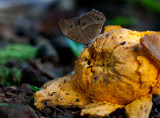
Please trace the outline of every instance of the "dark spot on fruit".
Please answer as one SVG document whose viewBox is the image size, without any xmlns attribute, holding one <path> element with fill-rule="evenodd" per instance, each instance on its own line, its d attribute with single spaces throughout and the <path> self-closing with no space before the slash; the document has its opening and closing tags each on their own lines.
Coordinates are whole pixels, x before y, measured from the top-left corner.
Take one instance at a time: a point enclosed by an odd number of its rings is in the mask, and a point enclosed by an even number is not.
<svg viewBox="0 0 160 118">
<path fill-rule="evenodd" d="M 108 83 L 110 82 L 106 79 L 102 79 L 107 83 Z"/>
<path fill-rule="evenodd" d="M 88 59 L 88 65 L 92 64 L 91 63 L 90 59 L 89 61 Z"/>
<path fill-rule="evenodd" d="M 78 102 L 81 100 L 77 99 L 74 101 Z"/>
<path fill-rule="evenodd" d="M 69 93 L 66 93 L 66 95 L 69 95 Z"/>
<path fill-rule="evenodd" d="M 135 47 L 133 48 L 135 52 L 136 51 L 140 48 L 138 47 Z"/>
<path fill-rule="evenodd" d="M 113 36 L 111 37 L 112 41 L 115 37 Z"/>
<path fill-rule="evenodd" d="M 47 100 L 43 101 L 43 105 L 47 106 L 47 101 L 45 101 Z"/>
<path fill-rule="evenodd" d="M 97 76 L 95 76 L 94 79 L 95 82 L 97 80 Z"/>
<path fill-rule="evenodd" d="M 95 55 L 91 55 L 91 58 L 95 57 L 93 56 Z"/>
<path fill-rule="evenodd" d="M 65 78 L 64 83 L 66 83 L 66 79 Z"/>
<path fill-rule="evenodd" d="M 49 96 L 53 96 L 54 92 L 50 93 L 52 94 L 49 93 Z"/>
<path fill-rule="evenodd" d="M 92 68 L 91 71 L 92 72 L 93 72 Z"/>
<path fill-rule="evenodd" d="M 123 42 L 119 44 L 121 45 L 125 45 L 126 43 L 126 41 Z"/>
<path fill-rule="evenodd" d="M 104 36 L 107 37 L 109 36 L 109 33 L 108 33 Z"/>
</svg>

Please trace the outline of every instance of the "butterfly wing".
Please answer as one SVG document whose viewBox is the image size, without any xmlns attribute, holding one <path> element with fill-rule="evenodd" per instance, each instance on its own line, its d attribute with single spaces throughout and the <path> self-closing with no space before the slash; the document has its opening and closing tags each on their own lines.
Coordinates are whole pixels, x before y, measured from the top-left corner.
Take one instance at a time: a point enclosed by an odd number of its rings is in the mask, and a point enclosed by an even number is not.
<svg viewBox="0 0 160 118">
<path fill-rule="evenodd" d="M 93 9 L 92 11 L 87 14 L 86 14 L 82 16 L 81 15 L 80 24 L 80 30 L 84 38 L 80 41 L 85 42 L 89 44 L 93 43 L 98 36 L 101 32 L 103 25 L 105 21 L 106 20 L 104 15 L 101 13 Z"/>
<path fill-rule="evenodd" d="M 95 10 L 92 10 L 92 11 L 83 15 L 79 18 L 78 17 L 67 20 L 63 20 L 59 22 L 59 26 L 63 34 L 72 40 L 73 40 L 80 43 L 87 44 L 93 43 L 96 38 L 97 38 L 100 33 L 102 29 L 102 27 L 105 21 L 105 16 L 101 13 Z"/>
</svg>

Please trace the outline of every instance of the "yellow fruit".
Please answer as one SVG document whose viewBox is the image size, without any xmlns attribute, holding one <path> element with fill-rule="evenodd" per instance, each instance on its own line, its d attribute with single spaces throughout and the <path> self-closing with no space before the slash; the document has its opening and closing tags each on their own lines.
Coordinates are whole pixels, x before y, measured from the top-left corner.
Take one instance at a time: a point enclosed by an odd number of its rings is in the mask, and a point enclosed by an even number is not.
<svg viewBox="0 0 160 118">
<path fill-rule="evenodd" d="M 75 75 L 68 75 L 55 81 L 45 84 L 45 88 L 35 93 L 34 96 L 35 101 L 34 105 L 39 109 L 43 109 L 46 105 L 52 107 L 58 106 L 69 107 L 78 107 L 82 108 L 81 114 L 82 116 L 87 114 L 94 117 L 99 116 L 101 117 L 106 116 L 114 111 L 119 108 L 125 108 L 126 114 L 129 118 L 148 118 L 152 105 L 152 94 L 156 94 L 160 95 L 160 77 L 159 68 L 155 62 L 146 54 L 145 50 L 140 43 L 140 38 L 146 35 L 150 36 L 153 34 L 160 35 L 160 33 L 156 32 L 149 31 L 143 32 L 132 31 L 127 29 L 118 29 L 114 27 L 108 27 L 106 32 L 100 35 L 94 43 L 89 48 L 85 48 L 78 59 L 75 64 Z M 116 31 L 112 31 L 113 28 Z"/>
<path fill-rule="evenodd" d="M 144 54 L 144 50 L 140 44 L 140 39 L 142 36 L 155 34 L 157 32 L 149 32 L 151 31 L 141 32 L 133 31 L 126 29 L 121 29 L 115 31 L 108 35 L 104 34 L 100 35 L 93 45 L 89 48 L 86 48 L 81 54 L 77 61 L 76 60 L 75 71 L 74 84 L 82 91 L 89 95 L 91 99 L 98 101 L 105 101 L 113 103 L 122 105 L 127 104 L 134 100 L 149 94 L 151 90 L 155 85 L 157 81 L 158 69 L 152 60 Z"/>
<path fill-rule="evenodd" d="M 117 25 L 107 25 L 109 26 L 105 26 L 104 31 L 105 32 L 110 32 L 120 29 L 122 29 L 122 27 Z"/>
</svg>

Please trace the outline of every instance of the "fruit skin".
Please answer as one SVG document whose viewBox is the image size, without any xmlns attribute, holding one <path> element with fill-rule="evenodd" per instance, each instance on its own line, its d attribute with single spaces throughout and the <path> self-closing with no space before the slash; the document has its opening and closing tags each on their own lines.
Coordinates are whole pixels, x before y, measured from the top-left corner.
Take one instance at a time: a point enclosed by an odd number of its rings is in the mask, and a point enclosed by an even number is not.
<svg viewBox="0 0 160 118">
<path fill-rule="evenodd" d="M 122 29 L 122 27 L 118 25 L 109 25 L 104 27 L 104 32 L 110 32 L 120 29 Z"/>
<path fill-rule="evenodd" d="M 157 82 L 158 69 L 155 64 L 144 52 L 144 50 L 140 44 L 140 37 L 147 35 L 158 34 L 157 32 L 153 32 L 149 31 L 143 32 L 132 31 L 127 29 L 119 29 L 109 34 L 105 33 L 99 36 L 92 46 L 88 48 L 84 49 L 80 56 L 76 62 L 75 67 L 75 73 L 74 82 L 75 86 L 77 86 L 80 91 L 82 91 L 92 99 L 98 101 L 105 101 L 113 103 L 122 105 L 127 104 L 141 97 L 148 95 Z"/>
<path fill-rule="evenodd" d="M 53 82 L 45 88 L 35 93 L 33 97 L 34 97 L 34 104 L 37 108 L 41 110 L 45 108 L 47 106 L 53 107 L 54 108 L 55 106 L 72 107 L 82 107 L 87 104 L 91 102 L 91 101 L 86 95 L 81 92 L 83 91 L 78 91 L 72 83 L 73 77 L 75 76 L 71 75 L 67 75 Z"/>
<path fill-rule="evenodd" d="M 68 75 L 64 77 L 50 83 L 46 84 L 45 88 L 39 91 L 34 94 L 35 103 L 34 104 L 37 108 L 41 110 L 47 106 L 54 107 L 58 106 L 69 107 L 78 107 L 82 108 L 81 115 L 99 116 L 101 117 L 106 116 L 114 111 L 119 108 L 125 108 L 126 114 L 129 118 L 144 118 L 142 117 L 148 118 L 152 104 L 151 97 L 152 99 L 152 94 L 156 94 L 160 95 L 160 75 L 159 70 L 157 66 L 153 60 L 148 56 L 143 48 L 140 44 L 140 38 L 146 35 L 150 36 L 154 34 L 160 35 L 160 33 L 151 31 L 141 32 L 133 31 L 125 29 L 120 29 L 118 30 L 104 33 L 98 37 L 96 41 L 89 48 L 85 48 L 76 62 L 75 69 L 75 75 Z M 147 114 L 145 113 L 147 108 Z"/>
<path fill-rule="evenodd" d="M 145 96 L 139 99 L 137 99 L 129 104 L 127 106 L 126 104 L 125 111 L 125 112 L 128 118 L 149 118 L 149 116 L 152 106 L 153 102 L 152 104 L 152 95 L 147 95 L 149 96 Z"/>
</svg>

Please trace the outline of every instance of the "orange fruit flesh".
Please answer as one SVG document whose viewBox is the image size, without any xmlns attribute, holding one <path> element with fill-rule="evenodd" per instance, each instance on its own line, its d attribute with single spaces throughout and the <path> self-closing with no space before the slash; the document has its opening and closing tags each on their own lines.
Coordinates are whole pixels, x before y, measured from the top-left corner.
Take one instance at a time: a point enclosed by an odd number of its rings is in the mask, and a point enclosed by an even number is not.
<svg viewBox="0 0 160 118">
<path fill-rule="evenodd" d="M 76 62 L 75 67 L 74 85 L 81 91 L 82 91 L 89 96 L 94 100 L 99 101 L 105 101 L 113 103 L 122 105 L 127 104 L 134 100 L 149 94 L 155 85 L 157 81 L 158 69 L 155 64 L 144 52 L 144 50 L 140 44 L 140 39 L 142 36 L 155 34 L 159 35 L 159 33 L 150 31 L 142 32 L 133 31 L 126 29 L 120 29 L 115 31 L 114 31 L 108 35 L 107 33 L 104 33 L 97 38 L 93 45 L 88 48 L 85 48 Z"/>
</svg>

